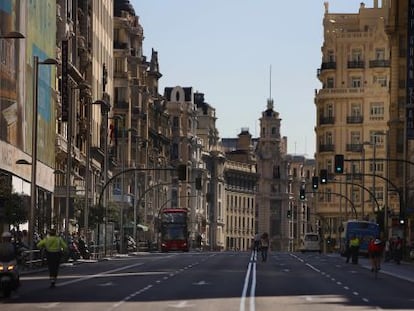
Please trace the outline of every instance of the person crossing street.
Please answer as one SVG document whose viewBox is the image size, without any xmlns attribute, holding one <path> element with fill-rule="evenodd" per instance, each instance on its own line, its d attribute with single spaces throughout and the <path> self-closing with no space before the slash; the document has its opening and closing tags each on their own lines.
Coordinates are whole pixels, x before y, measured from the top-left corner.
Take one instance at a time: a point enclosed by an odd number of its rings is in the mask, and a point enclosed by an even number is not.
<svg viewBox="0 0 414 311">
<path fill-rule="evenodd" d="M 52 228 L 49 232 L 49 235 L 37 243 L 37 247 L 40 249 L 44 248 L 46 251 L 46 255 L 49 273 L 50 283 L 51 288 L 55 287 L 55 284 L 57 279 L 62 252 L 63 251 L 67 251 L 68 247 L 66 243 L 60 236 L 56 236 L 56 230 Z"/>
</svg>

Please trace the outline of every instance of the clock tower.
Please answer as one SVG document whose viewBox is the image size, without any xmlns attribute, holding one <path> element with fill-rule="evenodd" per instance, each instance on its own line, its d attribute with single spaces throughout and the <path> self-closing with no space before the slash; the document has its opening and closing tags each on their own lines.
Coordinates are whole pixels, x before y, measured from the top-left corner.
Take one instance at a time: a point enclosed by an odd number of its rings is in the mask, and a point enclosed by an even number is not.
<svg viewBox="0 0 414 311">
<path fill-rule="evenodd" d="M 288 244 L 288 234 L 287 222 L 285 218 L 288 208 L 287 169 L 286 165 L 287 143 L 287 138 L 280 135 L 281 120 L 278 113 L 274 109 L 274 103 L 272 97 L 267 100 L 267 109 L 262 114 L 260 121 L 260 135 L 257 146 L 257 167 L 259 175 L 256 212 L 257 218 L 257 227 L 259 233 L 268 232 L 271 242 L 271 249 L 276 250 L 287 250 Z"/>
</svg>

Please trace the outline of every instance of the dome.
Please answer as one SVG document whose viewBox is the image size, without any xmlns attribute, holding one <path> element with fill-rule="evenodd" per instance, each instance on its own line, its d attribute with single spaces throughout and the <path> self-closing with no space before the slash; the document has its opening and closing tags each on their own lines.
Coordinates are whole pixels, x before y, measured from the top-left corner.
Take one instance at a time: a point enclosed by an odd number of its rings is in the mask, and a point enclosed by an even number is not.
<svg viewBox="0 0 414 311">
<path fill-rule="evenodd" d="M 132 5 L 129 0 L 115 0 L 114 3 L 114 16 L 116 16 L 120 17 L 122 13 L 120 12 L 125 11 L 126 11 L 130 13 L 131 15 L 136 16 L 135 11 Z"/>
</svg>

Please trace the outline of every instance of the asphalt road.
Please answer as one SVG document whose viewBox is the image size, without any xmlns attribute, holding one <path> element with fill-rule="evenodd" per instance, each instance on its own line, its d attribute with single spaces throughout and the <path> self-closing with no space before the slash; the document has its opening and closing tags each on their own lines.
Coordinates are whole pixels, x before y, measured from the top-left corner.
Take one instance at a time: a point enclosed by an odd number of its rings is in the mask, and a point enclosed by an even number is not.
<svg viewBox="0 0 414 311">
<path fill-rule="evenodd" d="M 342 258 L 317 254 L 283 253 L 271 253 L 267 262 L 262 262 L 251 253 L 235 252 L 207 253 L 192 252 L 164 254 L 157 253 L 134 256 L 114 258 L 110 260 L 64 267 L 61 271 L 57 287 L 50 289 L 46 270 L 22 276 L 22 287 L 9 299 L 1 299 L 0 310 L 81 310 L 89 311 L 132 310 L 136 311 L 191 310 L 260 311 L 281 310 L 285 311 L 296 310 L 316 311 L 325 310 L 414 310 L 414 283 L 380 273 L 377 280 L 369 270 L 359 265 L 345 264 Z"/>
</svg>

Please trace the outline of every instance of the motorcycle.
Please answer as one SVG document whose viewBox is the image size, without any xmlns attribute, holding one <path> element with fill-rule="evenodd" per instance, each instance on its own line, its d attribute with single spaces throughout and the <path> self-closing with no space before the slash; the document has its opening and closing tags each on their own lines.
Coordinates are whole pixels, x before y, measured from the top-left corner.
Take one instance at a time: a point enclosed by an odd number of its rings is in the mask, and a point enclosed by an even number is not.
<svg viewBox="0 0 414 311">
<path fill-rule="evenodd" d="M 0 291 L 3 295 L 6 298 L 11 297 L 10 296 L 12 292 L 13 291 L 17 290 L 20 285 L 20 280 L 19 273 L 17 269 L 17 263 L 16 259 L 8 262 L 0 262 Z"/>
<path fill-rule="evenodd" d="M 79 238 L 78 241 L 78 249 L 83 259 L 90 259 L 90 253 L 87 245 L 83 239 L 81 238 Z"/>
</svg>

